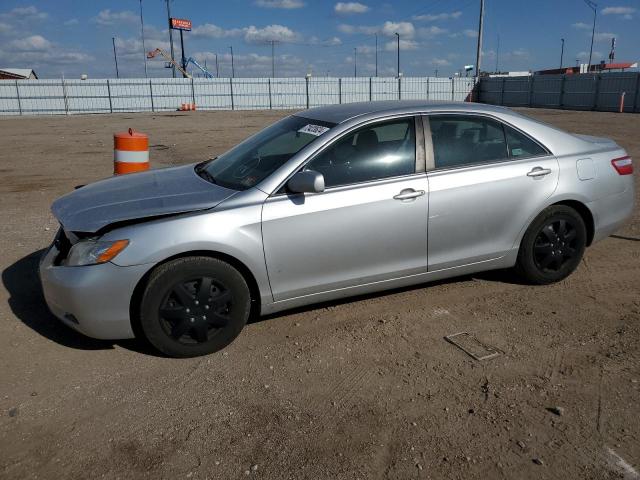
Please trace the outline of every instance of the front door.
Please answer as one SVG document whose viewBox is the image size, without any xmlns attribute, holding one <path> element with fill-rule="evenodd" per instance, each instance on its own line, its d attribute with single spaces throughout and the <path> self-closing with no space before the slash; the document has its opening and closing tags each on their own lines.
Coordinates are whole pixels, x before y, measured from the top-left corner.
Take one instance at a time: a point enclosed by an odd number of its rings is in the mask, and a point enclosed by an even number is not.
<svg viewBox="0 0 640 480">
<path fill-rule="evenodd" d="M 427 268 L 428 181 L 425 172 L 416 173 L 416 148 L 414 118 L 408 117 L 366 126 L 346 134 L 323 150 L 304 167 L 324 174 L 326 188 L 324 192 L 313 194 L 295 194 L 280 192 L 265 201 L 262 216 L 264 251 L 274 301 L 278 301 L 425 272 Z"/>
</svg>

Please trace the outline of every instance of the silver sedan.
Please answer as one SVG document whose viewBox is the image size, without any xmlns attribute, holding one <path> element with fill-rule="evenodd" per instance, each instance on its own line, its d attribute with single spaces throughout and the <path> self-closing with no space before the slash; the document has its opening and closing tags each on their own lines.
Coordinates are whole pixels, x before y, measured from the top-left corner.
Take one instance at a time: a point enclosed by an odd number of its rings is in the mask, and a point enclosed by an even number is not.
<svg viewBox="0 0 640 480">
<path fill-rule="evenodd" d="M 263 315 L 303 305 L 493 269 L 515 268 L 532 285 L 561 281 L 577 267 L 586 247 L 616 231 L 632 214 L 634 199 L 633 165 L 625 150 L 609 139 L 570 134 L 504 108 L 466 103 L 393 102 L 336 105 L 308 110 L 286 118 L 257 133 L 218 158 L 201 163 L 110 178 L 83 187 L 58 199 L 51 207 L 62 227 L 39 265 L 44 294 L 51 311 L 67 325 L 93 338 L 118 339 L 142 335 L 166 355 L 185 357 L 211 353 L 229 344 L 240 332 L 251 315 Z"/>
</svg>

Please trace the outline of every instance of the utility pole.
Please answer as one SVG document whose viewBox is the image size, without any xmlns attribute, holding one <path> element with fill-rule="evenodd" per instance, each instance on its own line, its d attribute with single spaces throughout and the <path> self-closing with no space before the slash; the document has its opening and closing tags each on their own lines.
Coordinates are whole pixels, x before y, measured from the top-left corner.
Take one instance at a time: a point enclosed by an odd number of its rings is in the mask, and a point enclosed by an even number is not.
<svg viewBox="0 0 640 480">
<path fill-rule="evenodd" d="M 563 65 L 563 58 L 565 39 L 563 38 L 561 38 L 561 49 L 560 64 L 560 68 L 562 71 Z"/>
<path fill-rule="evenodd" d="M 378 37 L 376 32 L 375 37 L 375 76 L 378 77 Z"/>
<path fill-rule="evenodd" d="M 357 47 L 355 47 L 354 50 L 354 77 L 357 77 Z"/>
<path fill-rule="evenodd" d="M 170 46 L 170 50 L 171 60 L 175 62 L 174 50 L 172 30 L 171 20 L 170 5 L 170 0 L 166 0 L 168 24 L 169 30 Z M 176 75 L 175 72 L 175 66 L 172 62 L 172 76 L 174 79 Z"/>
<path fill-rule="evenodd" d="M 497 37 L 497 41 L 496 58 L 496 63 L 495 72 L 498 73 L 499 73 L 499 64 L 500 44 L 500 36 L 498 33 Z"/>
<path fill-rule="evenodd" d="M 115 41 L 115 37 L 112 37 L 113 50 L 114 54 L 115 66 L 116 74 L 116 78 L 119 78 L 119 74 L 116 49 Z"/>
<path fill-rule="evenodd" d="M 216 78 L 219 78 L 219 68 L 218 59 L 218 55 L 219 54 L 215 53 L 215 58 L 216 74 Z"/>
<path fill-rule="evenodd" d="M 587 72 L 591 71 L 590 70 L 592 59 L 593 47 L 595 31 L 597 11 L 597 4 L 593 2 L 590 0 L 584 0 L 587 5 L 591 8 L 593 9 L 594 16 L 593 19 L 593 24 L 591 42 Z"/>
<path fill-rule="evenodd" d="M 233 47 L 231 46 L 229 47 L 231 54 L 231 68 L 232 78 L 236 77 L 235 76 L 234 64 L 234 60 Z"/>
<path fill-rule="evenodd" d="M 483 28 L 484 6 L 484 0 L 480 0 L 480 11 L 479 18 L 478 37 L 477 44 L 476 67 L 476 79 L 480 78 L 481 68 L 481 60 L 482 46 Z"/>
<path fill-rule="evenodd" d="M 397 38 L 397 73 L 398 79 L 400 76 L 400 37 L 399 33 L 396 32 L 395 34 Z"/>
<path fill-rule="evenodd" d="M 269 42 L 271 43 L 272 63 L 272 78 L 275 78 L 275 42 L 276 41 L 272 40 Z"/>
<path fill-rule="evenodd" d="M 181 61 L 182 68 L 186 73 L 186 66 L 187 68 L 186 62 L 184 46 L 183 34 L 183 30 L 181 28 L 180 30 L 180 34 L 181 52 L 181 56 L 182 60 Z M 182 77 L 187 78 L 187 76 L 184 72 Z"/>
<path fill-rule="evenodd" d="M 147 60 L 145 44 L 144 32 L 143 13 L 142 4 L 142 0 L 140 0 L 140 13 L 141 29 L 142 45 L 143 51 L 144 65 L 145 77 L 149 78 L 148 77 L 147 68 Z"/>
</svg>

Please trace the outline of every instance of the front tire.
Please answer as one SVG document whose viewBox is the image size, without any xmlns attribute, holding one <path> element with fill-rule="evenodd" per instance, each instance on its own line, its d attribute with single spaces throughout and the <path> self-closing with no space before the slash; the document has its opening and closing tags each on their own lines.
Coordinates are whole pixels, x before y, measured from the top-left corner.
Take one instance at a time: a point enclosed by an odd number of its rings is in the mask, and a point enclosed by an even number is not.
<svg viewBox="0 0 640 480">
<path fill-rule="evenodd" d="M 251 298 L 248 286 L 243 276 L 229 264 L 219 259 L 207 257 L 186 257 L 170 261 L 157 268 L 151 275 L 141 300 L 140 311 L 140 320 L 142 331 L 150 343 L 161 352 L 172 357 L 192 357 L 209 354 L 224 348 L 237 337 L 246 323 L 250 313 Z"/>
<path fill-rule="evenodd" d="M 585 224 L 581 216 L 572 208 L 562 205 L 556 205 L 547 208 L 534 220 L 525 233 L 519 250 L 516 269 L 521 277 L 534 284 L 548 284 L 560 281 L 572 273 L 580 263 L 586 247 L 587 233 Z"/>
</svg>

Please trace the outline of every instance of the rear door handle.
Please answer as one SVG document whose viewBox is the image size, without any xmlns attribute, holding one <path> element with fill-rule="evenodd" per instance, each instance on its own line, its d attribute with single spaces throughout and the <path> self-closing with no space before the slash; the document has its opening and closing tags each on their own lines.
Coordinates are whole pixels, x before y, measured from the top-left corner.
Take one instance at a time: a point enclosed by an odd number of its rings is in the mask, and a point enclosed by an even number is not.
<svg viewBox="0 0 640 480">
<path fill-rule="evenodd" d="M 527 173 L 527 176 L 534 177 L 539 177 L 547 175 L 551 173 L 551 169 L 548 169 L 540 167 L 534 167 L 532 170 Z"/>
<path fill-rule="evenodd" d="M 404 189 L 398 194 L 393 197 L 394 199 L 399 200 L 408 200 L 416 198 L 425 195 L 425 191 L 423 190 L 417 190 L 417 191 L 411 188 L 407 189 Z"/>
</svg>

